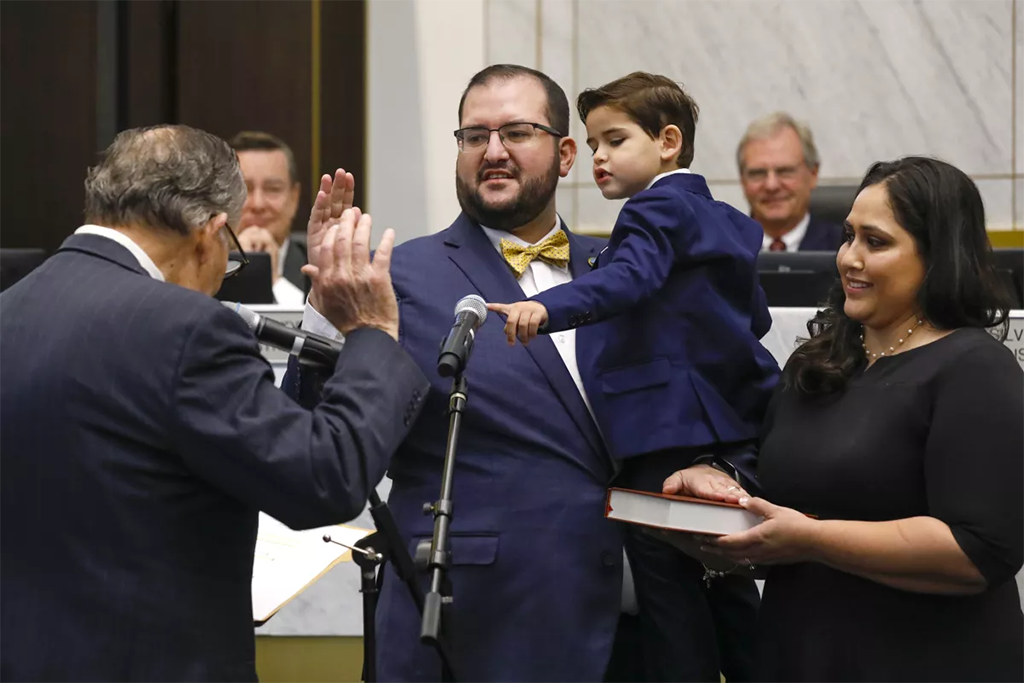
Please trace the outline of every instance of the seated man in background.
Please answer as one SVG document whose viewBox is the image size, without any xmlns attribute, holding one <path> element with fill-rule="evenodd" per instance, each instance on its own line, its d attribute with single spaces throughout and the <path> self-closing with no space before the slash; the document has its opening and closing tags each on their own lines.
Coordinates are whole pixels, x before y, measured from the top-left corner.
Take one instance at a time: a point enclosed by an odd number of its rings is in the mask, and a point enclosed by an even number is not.
<svg viewBox="0 0 1024 683">
<path fill-rule="evenodd" d="M 797 121 L 785 112 L 777 112 L 753 121 L 748 127 L 737 148 L 737 162 L 744 192 L 750 206 L 751 215 L 764 229 L 762 250 L 777 251 L 837 251 L 842 239 L 841 226 L 815 219 L 809 212 L 810 196 L 818 181 L 819 158 L 811 130 L 805 123 Z"/>
<path fill-rule="evenodd" d="M 298 180 L 297 167 L 291 147 L 278 138 L 266 132 L 243 131 L 234 136 L 229 143 L 237 153 L 248 193 L 239 227 L 239 239 L 245 251 L 262 251 L 270 253 L 274 280 L 273 291 L 276 302 L 283 305 L 302 306 L 310 287 L 310 280 L 300 271 L 307 261 L 306 234 L 292 234 L 292 224 L 297 208 L 301 185 Z"/>
</svg>

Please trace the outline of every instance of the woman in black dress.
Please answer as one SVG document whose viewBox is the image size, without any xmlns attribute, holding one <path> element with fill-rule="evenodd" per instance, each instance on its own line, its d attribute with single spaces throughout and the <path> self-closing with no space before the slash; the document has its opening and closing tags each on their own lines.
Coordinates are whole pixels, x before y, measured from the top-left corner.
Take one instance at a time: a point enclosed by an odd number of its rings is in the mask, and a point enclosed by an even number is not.
<svg viewBox="0 0 1024 683">
<path fill-rule="evenodd" d="M 1011 354 L 987 329 L 1005 335 L 1007 304 L 994 276 L 982 201 L 974 182 L 954 167 L 933 159 L 913 157 L 876 164 L 869 170 L 846 223 L 844 243 L 836 258 L 841 280 L 825 308 L 808 325 L 811 336 L 790 358 L 770 408 L 758 467 L 763 496 L 741 502 L 766 520 L 750 531 L 708 542 L 708 550 L 740 565 L 769 565 L 759 620 L 761 676 L 768 681 L 1024 680 L 1024 623 L 1014 578 L 1024 556 L 1024 374 Z"/>
</svg>

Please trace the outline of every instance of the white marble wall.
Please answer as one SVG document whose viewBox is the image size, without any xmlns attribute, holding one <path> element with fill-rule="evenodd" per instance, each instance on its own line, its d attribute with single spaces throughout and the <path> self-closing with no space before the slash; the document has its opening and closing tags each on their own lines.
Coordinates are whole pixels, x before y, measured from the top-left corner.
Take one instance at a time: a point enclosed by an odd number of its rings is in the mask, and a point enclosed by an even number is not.
<svg viewBox="0 0 1024 683">
<path fill-rule="evenodd" d="M 1024 0 L 549 0 L 485 0 L 485 62 L 513 61 L 541 69 L 556 79 L 572 99 L 578 92 L 638 69 L 665 74 L 683 83 L 701 106 L 694 169 L 706 175 L 716 196 L 746 210 L 735 167 L 735 146 L 749 120 L 781 108 L 811 123 L 822 155 L 822 183 L 855 184 L 872 161 L 910 154 L 931 154 L 946 159 L 974 177 L 985 198 L 990 228 L 1024 227 Z M 559 211 L 577 230 L 609 230 L 620 204 L 604 200 L 589 179 L 589 157 L 584 150 L 575 173 L 560 186 Z M 580 139 L 578 121 L 571 132 Z"/>
<path fill-rule="evenodd" d="M 484 66 L 485 0 L 369 0 L 367 15 L 367 132 L 366 145 L 367 177 L 355 179 L 365 185 L 367 196 L 365 209 L 372 213 L 375 226 L 395 228 L 399 242 L 447 228 L 459 212 L 454 182 L 457 147 L 452 133 L 458 126 L 457 105 L 468 79 Z M 325 160 L 325 167 L 332 169 L 344 161 Z"/>
</svg>

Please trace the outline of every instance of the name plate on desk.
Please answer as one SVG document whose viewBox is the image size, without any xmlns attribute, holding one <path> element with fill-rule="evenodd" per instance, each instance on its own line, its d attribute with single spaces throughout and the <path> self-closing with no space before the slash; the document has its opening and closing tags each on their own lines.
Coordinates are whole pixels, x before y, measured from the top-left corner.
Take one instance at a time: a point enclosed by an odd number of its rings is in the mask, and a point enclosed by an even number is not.
<svg viewBox="0 0 1024 683">
<path fill-rule="evenodd" d="M 781 368 L 783 366 L 797 345 L 797 338 L 808 338 L 807 322 L 816 314 L 817 308 L 806 308 L 770 307 L 770 312 L 773 322 L 768 334 L 760 341 L 772 353 Z M 1004 343 L 1013 353 L 1018 363 L 1024 370 L 1024 310 L 1014 310 L 1010 312 L 1008 333 Z M 989 332 L 996 337 L 999 328 L 995 328 Z"/>
<path fill-rule="evenodd" d="M 1016 310 L 1010 312 L 1010 317 L 1007 337 L 1003 343 L 1012 351 L 1017 362 L 1024 368 L 1024 310 Z M 991 330 L 992 335 L 997 337 L 997 330 Z"/>
</svg>

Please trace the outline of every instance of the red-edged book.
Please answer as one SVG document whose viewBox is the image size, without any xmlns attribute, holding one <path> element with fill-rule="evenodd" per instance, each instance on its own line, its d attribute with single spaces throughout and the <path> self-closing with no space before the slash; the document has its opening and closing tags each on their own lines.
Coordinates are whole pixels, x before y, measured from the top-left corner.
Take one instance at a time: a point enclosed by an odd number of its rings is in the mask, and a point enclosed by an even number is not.
<svg viewBox="0 0 1024 683">
<path fill-rule="evenodd" d="M 750 512 L 739 505 L 690 497 L 663 494 L 611 487 L 608 492 L 605 516 L 609 519 L 656 528 L 682 531 L 699 534 L 720 536 L 744 531 L 753 527 L 763 521 L 763 517 Z"/>
</svg>

